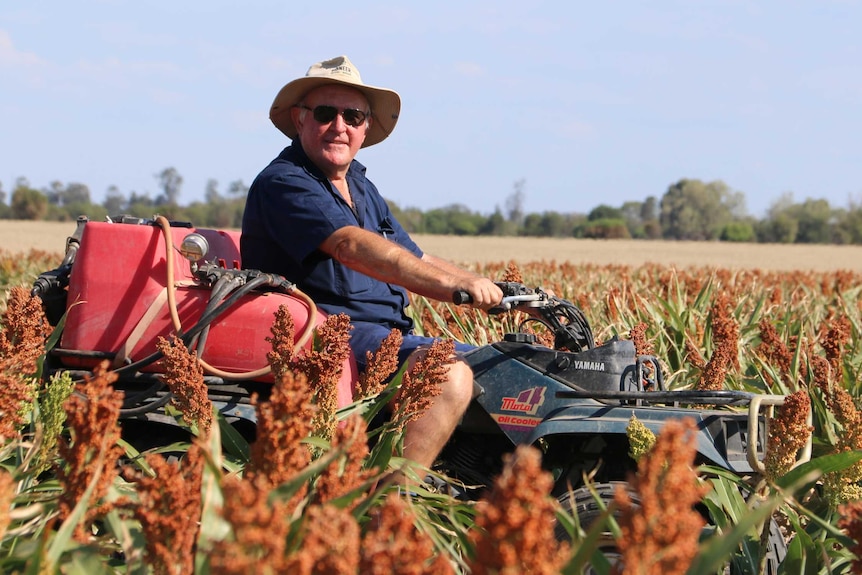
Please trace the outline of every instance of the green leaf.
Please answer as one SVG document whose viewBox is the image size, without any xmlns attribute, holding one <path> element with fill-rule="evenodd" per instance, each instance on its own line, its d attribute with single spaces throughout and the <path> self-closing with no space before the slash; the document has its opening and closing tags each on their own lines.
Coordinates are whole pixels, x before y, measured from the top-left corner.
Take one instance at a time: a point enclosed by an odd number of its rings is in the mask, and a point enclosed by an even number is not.
<svg viewBox="0 0 862 575">
<path fill-rule="evenodd" d="M 100 479 L 105 455 L 105 445 L 102 445 L 97 458 L 91 465 L 96 465 L 96 471 L 88 484 L 84 493 L 69 516 L 63 521 L 54 538 L 49 545 L 46 554 L 47 563 L 52 566 L 58 566 L 62 554 L 69 546 L 76 528 L 85 516 L 93 492 Z"/>
<path fill-rule="evenodd" d="M 580 540 L 577 548 L 571 559 L 562 570 L 562 575 L 578 575 L 585 572 L 585 568 L 589 565 L 597 575 L 609 575 L 611 565 L 600 549 L 600 543 L 603 537 L 607 535 L 610 513 L 605 506 L 600 516 L 596 518 L 584 538 Z M 603 502 L 596 500 L 599 505 L 603 507 Z"/>
<path fill-rule="evenodd" d="M 217 420 L 222 439 L 222 446 L 227 453 L 236 458 L 244 465 L 248 463 L 250 456 L 250 448 L 249 444 L 239 431 L 230 424 L 221 413 L 217 412 Z"/>
<path fill-rule="evenodd" d="M 809 489 L 815 481 L 824 474 L 841 471 L 850 467 L 862 459 L 862 450 L 856 450 L 820 456 L 792 469 L 783 476 L 776 480 L 776 485 L 783 489 L 787 489 L 798 484 L 800 489 Z"/>
<path fill-rule="evenodd" d="M 717 532 L 706 540 L 702 546 L 700 552 L 688 570 L 686 575 L 705 575 L 714 573 L 726 564 L 728 558 L 732 556 L 746 538 L 750 537 L 751 531 L 768 519 L 783 500 L 776 497 L 768 500 L 743 515 L 731 530 L 721 533 Z"/>
<path fill-rule="evenodd" d="M 207 445 L 204 453 L 206 457 L 202 472 L 201 483 L 201 510 L 200 527 L 197 540 L 195 562 L 197 574 L 207 572 L 206 568 L 210 551 L 215 542 L 223 540 L 231 531 L 231 526 L 221 515 L 220 510 L 223 506 L 224 499 L 221 487 L 223 460 L 221 454 L 221 425 L 211 426 Z M 219 418 L 215 408 L 213 416 Z"/>
</svg>

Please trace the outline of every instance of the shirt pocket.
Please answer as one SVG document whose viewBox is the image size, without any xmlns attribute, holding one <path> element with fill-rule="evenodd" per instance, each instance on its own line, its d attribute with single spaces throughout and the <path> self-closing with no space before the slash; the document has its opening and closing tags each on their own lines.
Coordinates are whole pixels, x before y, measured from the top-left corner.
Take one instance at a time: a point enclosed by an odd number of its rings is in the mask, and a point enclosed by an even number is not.
<svg viewBox="0 0 862 575">
<path fill-rule="evenodd" d="M 366 294 L 374 289 L 375 284 L 380 282 L 360 272 L 354 270 L 342 265 L 337 265 L 335 270 L 336 274 L 336 288 L 341 295 L 347 297 L 363 294 Z"/>
</svg>

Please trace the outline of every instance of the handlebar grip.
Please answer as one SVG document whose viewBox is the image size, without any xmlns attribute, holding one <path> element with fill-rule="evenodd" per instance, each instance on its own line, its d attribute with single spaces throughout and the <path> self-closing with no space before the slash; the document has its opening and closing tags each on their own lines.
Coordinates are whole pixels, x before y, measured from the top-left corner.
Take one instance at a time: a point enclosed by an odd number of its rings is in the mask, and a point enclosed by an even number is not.
<svg viewBox="0 0 862 575">
<path fill-rule="evenodd" d="M 454 304 L 459 305 L 468 304 L 472 302 L 472 296 L 467 291 L 463 290 L 458 290 L 453 293 L 452 300 Z"/>
</svg>

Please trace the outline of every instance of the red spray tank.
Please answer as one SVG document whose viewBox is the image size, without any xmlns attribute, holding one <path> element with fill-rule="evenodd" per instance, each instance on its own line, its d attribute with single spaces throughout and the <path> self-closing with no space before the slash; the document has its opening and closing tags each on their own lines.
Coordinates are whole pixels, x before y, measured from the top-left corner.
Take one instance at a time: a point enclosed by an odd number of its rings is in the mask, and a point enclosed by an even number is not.
<svg viewBox="0 0 862 575">
<path fill-rule="evenodd" d="M 189 223 L 180 227 L 160 217 L 154 221 L 133 219 L 133 223 L 85 222 L 68 281 L 67 316 L 59 346 L 54 354 L 66 369 L 91 369 L 107 357 L 117 369 L 155 374 L 162 370 L 160 361 L 147 361 L 155 355 L 158 340 L 181 332 L 187 342 L 192 336 L 206 374 L 225 381 L 273 382 L 267 359 L 273 322 L 279 306 L 286 306 L 294 322 L 298 351 L 311 348 L 312 329 L 323 322 L 327 315 L 306 296 L 281 277 L 241 269 L 238 232 L 193 228 Z M 344 363 L 338 387 L 339 408 L 352 402 L 352 386 L 358 374 L 352 354 Z M 265 291 L 254 290 L 250 284 L 269 288 Z"/>
</svg>

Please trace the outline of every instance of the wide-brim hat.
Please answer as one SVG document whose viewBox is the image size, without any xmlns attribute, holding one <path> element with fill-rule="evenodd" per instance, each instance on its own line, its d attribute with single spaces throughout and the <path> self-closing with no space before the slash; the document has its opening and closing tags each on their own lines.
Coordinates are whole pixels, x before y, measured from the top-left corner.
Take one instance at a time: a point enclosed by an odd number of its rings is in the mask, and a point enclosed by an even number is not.
<svg viewBox="0 0 862 575">
<path fill-rule="evenodd" d="M 309 91 L 320 86 L 332 84 L 346 85 L 362 92 L 368 100 L 372 114 L 372 122 L 362 147 L 368 147 L 385 139 L 393 131 L 399 116 L 401 103 L 400 96 L 393 90 L 363 84 L 358 70 L 346 56 L 340 56 L 311 65 L 305 76 L 294 80 L 285 85 L 278 93 L 270 109 L 270 119 L 279 130 L 293 140 L 299 131 L 293 121 L 290 111 L 292 107 L 296 106 Z"/>
</svg>

